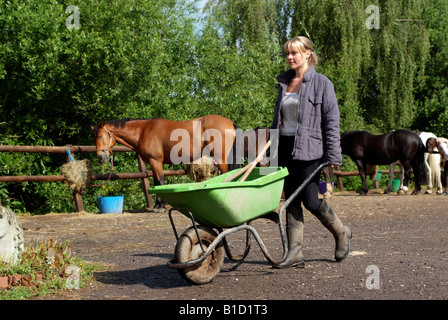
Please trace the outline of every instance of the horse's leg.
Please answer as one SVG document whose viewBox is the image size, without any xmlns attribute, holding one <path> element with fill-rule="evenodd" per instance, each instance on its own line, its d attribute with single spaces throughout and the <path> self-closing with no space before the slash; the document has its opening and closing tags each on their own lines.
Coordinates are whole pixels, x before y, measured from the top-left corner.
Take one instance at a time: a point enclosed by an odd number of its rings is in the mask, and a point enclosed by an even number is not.
<svg viewBox="0 0 448 320">
<path fill-rule="evenodd" d="M 430 165 L 429 164 L 429 159 L 430 155 L 429 153 L 425 153 L 424 156 L 424 163 L 426 171 L 428 176 L 427 187 L 425 193 L 426 194 L 430 194 L 432 193 L 433 183 L 433 172 Z"/>
<path fill-rule="evenodd" d="M 358 169 L 362 182 L 362 190 L 360 194 L 361 195 L 367 195 L 368 191 L 368 188 L 366 180 L 366 165 L 359 160 L 356 161 L 356 162 Z"/>
<path fill-rule="evenodd" d="M 155 186 L 160 185 L 164 185 L 163 164 L 161 161 L 153 160 L 155 159 L 150 159 L 149 163 L 153 172 L 154 184 Z M 165 203 L 158 195 L 156 198 L 156 202 L 154 208 L 155 209 L 160 209 L 164 210 L 165 208 Z"/>
<path fill-rule="evenodd" d="M 412 195 L 417 195 L 420 193 L 421 189 L 421 183 L 425 183 L 427 179 L 431 178 L 427 176 L 427 172 L 425 167 L 426 163 L 425 159 L 424 158 L 424 153 L 421 153 L 417 152 L 411 161 L 409 161 L 414 173 L 415 184 L 415 188 L 413 192 L 412 191 Z"/>
<path fill-rule="evenodd" d="M 437 194 L 441 194 L 443 191 L 443 187 L 441 177 L 441 168 L 440 164 L 441 162 L 441 158 L 440 154 L 429 154 L 428 157 L 428 164 L 431 169 L 431 175 L 430 180 L 433 186 L 437 187 Z"/>
<path fill-rule="evenodd" d="M 400 167 L 400 176 L 399 174 L 400 184 L 399 190 L 397 194 L 403 194 L 407 193 L 408 189 L 408 188 L 404 186 L 404 166 L 400 164 L 399 163 Z"/>
<path fill-rule="evenodd" d="M 396 162 L 395 164 L 395 162 L 389 165 L 389 182 L 385 192 L 383 193 L 388 194 L 392 191 L 392 185 L 394 177 L 394 170 Z"/>
<path fill-rule="evenodd" d="M 403 189 L 406 193 L 407 192 L 409 185 L 410 181 L 411 171 L 412 168 L 409 160 L 406 160 L 402 162 L 402 164 L 404 167 L 404 176 Z M 415 180 L 416 185 L 420 186 L 419 184 L 418 177 L 419 177 L 417 173 L 415 176 L 416 176 Z M 417 170 L 416 173 L 418 172 Z"/>
<path fill-rule="evenodd" d="M 441 160 L 441 155 L 439 154 L 433 154 L 434 158 L 433 156 L 432 166 L 435 178 L 434 179 L 434 183 L 437 187 L 437 194 L 441 194 L 443 193 L 443 189 L 441 171 L 441 164 L 440 166 Z"/>
</svg>

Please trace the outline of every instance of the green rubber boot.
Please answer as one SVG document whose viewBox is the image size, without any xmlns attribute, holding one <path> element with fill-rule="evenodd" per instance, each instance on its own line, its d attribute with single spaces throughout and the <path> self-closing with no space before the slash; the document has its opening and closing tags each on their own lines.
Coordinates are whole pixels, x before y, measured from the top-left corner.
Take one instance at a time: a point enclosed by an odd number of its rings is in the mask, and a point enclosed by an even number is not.
<svg viewBox="0 0 448 320">
<path fill-rule="evenodd" d="M 281 263 L 273 267 L 281 269 L 285 268 L 298 267 L 302 268 L 305 267 L 305 263 L 302 252 L 303 237 L 304 223 L 303 215 L 303 211 L 301 207 L 295 207 L 286 209 L 287 217 L 287 230 L 288 248 L 289 248 L 286 259 Z"/>
<path fill-rule="evenodd" d="M 339 262 L 345 259 L 349 255 L 350 249 L 350 240 L 352 237 L 352 232 L 349 227 L 344 225 L 336 214 L 333 210 L 327 203 L 324 199 L 322 202 L 317 212 L 315 215 L 321 222 L 333 235 L 335 239 L 336 246 L 335 251 L 335 259 Z"/>
</svg>

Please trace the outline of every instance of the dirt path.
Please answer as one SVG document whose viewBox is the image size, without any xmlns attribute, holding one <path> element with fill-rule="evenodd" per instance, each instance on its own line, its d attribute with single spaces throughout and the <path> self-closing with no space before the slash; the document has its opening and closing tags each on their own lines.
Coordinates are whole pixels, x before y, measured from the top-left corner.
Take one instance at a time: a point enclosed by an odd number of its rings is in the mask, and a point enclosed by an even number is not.
<svg viewBox="0 0 448 320">
<path fill-rule="evenodd" d="M 336 195 L 328 201 L 344 222 L 353 229 L 352 251 L 349 257 L 341 263 L 336 263 L 333 257 L 334 241 L 330 233 L 309 213 L 305 213 L 305 242 L 303 251 L 306 259 L 306 268 L 281 270 L 273 269 L 266 260 L 257 244 L 253 241 L 252 249 L 244 263 L 237 264 L 226 259 L 222 270 L 210 284 L 199 286 L 191 285 L 180 277 L 176 270 L 167 268 L 166 264 L 173 256 L 175 240 L 167 214 L 145 212 L 103 215 L 97 214 L 55 214 L 31 217 L 19 217 L 24 228 L 26 241 L 53 238 L 58 241 L 71 240 L 73 255 L 89 261 L 100 262 L 107 265 L 108 270 L 95 274 L 95 281 L 83 289 L 62 292 L 55 296 L 48 296 L 43 299 L 71 299 L 188 300 L 192 299 L 205 300 L 302 300 L 425 299 L 448 299 L 448 197 L 434 195 L 402 196 L 373 194 L 363 197 L 352 195 Z M 268 220 L 260 219 L 252 224 L 259 233 L 271 254 L 279 258 L 282 251 L 278 226 Z M 234 253 L 242 253 L 245 234 L 235 234 L 229 238 Z M 180 233 L 190 225 L 186 219 L 179 214 L 175 216 Z"/>
</svg>

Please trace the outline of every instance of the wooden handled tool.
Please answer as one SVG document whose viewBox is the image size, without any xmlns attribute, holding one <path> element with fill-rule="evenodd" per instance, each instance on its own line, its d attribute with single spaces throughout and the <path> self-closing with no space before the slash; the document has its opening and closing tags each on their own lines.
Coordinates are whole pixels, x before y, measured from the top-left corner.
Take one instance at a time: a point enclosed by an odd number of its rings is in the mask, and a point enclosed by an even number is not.
<svg viewBox="0 0 448 320">
<path fill-rule="evenodd" d="M 254 161 L 247 165 L 237 172 L 225 180 L 223 181 L 225 182 L 229 182 L 233 180 L 245 172 L 244 176 L 238 181 L 244 181 L 256 165 L 260 162 L 263 157 L 264 154 L 270 146 L 272 141 L 268 141 L 267 143 L 262 150 L 258 155 Z"/>
</svg>

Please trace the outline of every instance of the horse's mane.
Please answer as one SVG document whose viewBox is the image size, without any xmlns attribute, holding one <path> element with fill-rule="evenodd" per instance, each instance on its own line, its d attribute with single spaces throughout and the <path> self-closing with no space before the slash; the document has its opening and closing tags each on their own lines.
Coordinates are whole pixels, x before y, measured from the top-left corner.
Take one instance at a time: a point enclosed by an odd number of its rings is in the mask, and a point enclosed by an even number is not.
<svg viewBox="0 0 448 320">
<path fill-rule="evenodd" d="M 109 120 L 102 123 L 107 124 L 108 124 L 113 126 L 117 128 L 120 128 L 125 126 L 127 122 L 132 121 L 147 120 L 151 120 L 149 119 L 143 119 L 127 118 L 123 118 L 125 119 L 121 119 Z"/>
<path fill-rule="evenodd" d="M 119 119 L 103 121 L 101 125 L 97 125 L 92 129 L 92 132 L 94 136 L 96 136 L 100 127 L 103 125 L 108 124 L 117 128 L 121 128 L 125 126 L 127 122 L 132 121 L 151 120 L 153 119 L 135 118 L 125 118 L 123 119 Z"/>
</svg>

